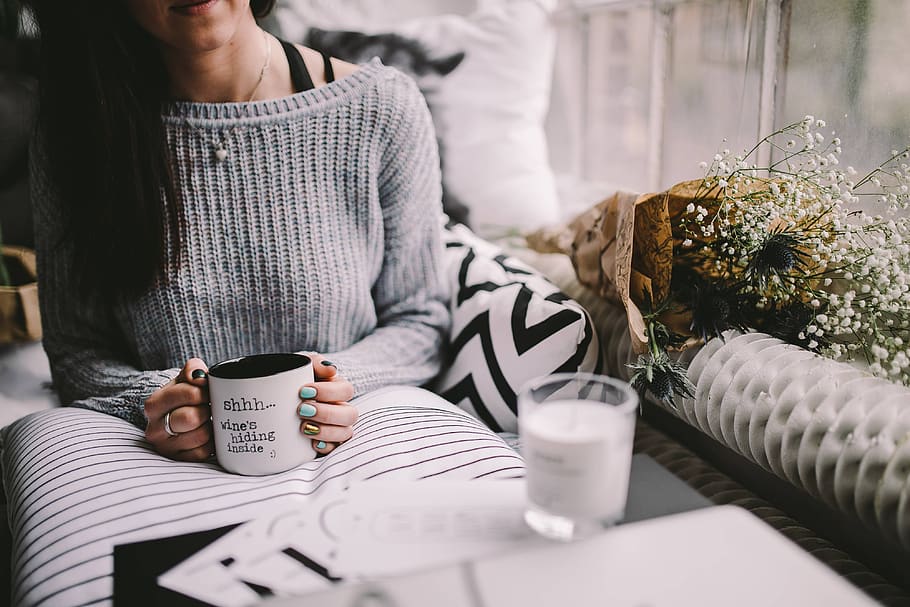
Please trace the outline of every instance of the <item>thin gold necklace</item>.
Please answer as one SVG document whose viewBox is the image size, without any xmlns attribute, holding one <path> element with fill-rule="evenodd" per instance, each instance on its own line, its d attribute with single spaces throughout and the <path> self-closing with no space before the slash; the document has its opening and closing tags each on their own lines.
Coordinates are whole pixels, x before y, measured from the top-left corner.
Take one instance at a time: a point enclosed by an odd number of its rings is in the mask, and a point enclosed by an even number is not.
<svg viewBox="0 0 910 607">
<path fill-rule="evenodd" d="M 267 32 L 263 30 L 263 39 L 266 47 L 265 52 L 265 59 L 259 73 L 258 79 L 244 107 L 244 115 L 249 116 L 249 108 L 264 79 L 264 77 L 270 66 L 272 49 Z M 215 162 L 220 163 L 224 162 L 227 158 L 229 153 L 228 146 L 231 139 L 236 133 L 238 127 L 234 126 L 221 136 L 212 140 L 212 151 Z M 184 120 L 186 124 L 198 132 L 204 134 L 204 130 L 192 124 L 187 120 Z"/>
</svg>

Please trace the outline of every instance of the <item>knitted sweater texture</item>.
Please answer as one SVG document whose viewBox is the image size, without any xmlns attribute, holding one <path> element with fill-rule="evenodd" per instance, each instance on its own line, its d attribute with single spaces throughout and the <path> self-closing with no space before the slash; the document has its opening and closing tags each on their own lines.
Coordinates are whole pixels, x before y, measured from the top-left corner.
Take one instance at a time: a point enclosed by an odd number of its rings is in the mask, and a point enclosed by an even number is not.
<svg viewBox="0 0 910 607">
<path fill-rule="evenodd" d="M 173 103 L 163 117 L 183 206 L 181 220 L 185 228 L 181 259 L 165 267 L 170 280 L 159 283 L 131 301 L 99 301 L 78 295 L 67 245 L 55 247 L 64 228 L 59 201 L 39 162 L 31 163 L 45 348 L 62 402 L 111 413 L 144 427 L 143 403 L 150 394 L 175 376 L 188 357 L 199 357 L 209 364 L 241 355 L 267 352 L 316 351 L 330 358 L 360 394 L 388 384 L 423 384 L 438 372 L 441 345 L 449 323 L 446 286 L 441 273 L 441 192 L 438 153 L 427 105 L 412 80 L 375 59 L 344 79 L 285 98 L 245 104 Z M 228 157 L 219 164 L 213 154 L 213 143 L 225 137 Z"/>
</svg>

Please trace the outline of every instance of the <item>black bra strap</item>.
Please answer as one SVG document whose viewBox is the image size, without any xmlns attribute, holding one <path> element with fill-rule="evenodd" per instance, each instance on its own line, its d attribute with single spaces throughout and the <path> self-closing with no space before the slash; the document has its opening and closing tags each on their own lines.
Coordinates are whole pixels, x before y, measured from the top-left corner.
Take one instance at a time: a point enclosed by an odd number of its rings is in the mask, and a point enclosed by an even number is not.
<svg viewBox="0 0 910 607">
<path fill-rule="evenodd" d="M 294 45 L 284 40 L 279 40 L 285 53 L 289 64 L 292 81 L 295 92 L 299 92 L 315 88 L 314 84 L 303 59 L 300 53 Z M 333 82 L 335 79 L 334 71 L 331 62 L 330 54 L 320 51 L 323 58 L 326 82 Z"/>
<path fill-rule="evenodd" d="M 304 61 L 300 53 L 293 44 L 283 40 L 279 40 L 287 58 L 289 64 L 292 81 L 295 91 L 299 92 L 315 88 Z"/>
<path fill-rule="evenodd" d="M 323 58 L 324 66 L 325 79 L 327 83 L 333 82 L 335 79 L 334 71 L 331 63 L 331 59 L 330 55 L 323 51 L 320 52 Z"/>
</svg>

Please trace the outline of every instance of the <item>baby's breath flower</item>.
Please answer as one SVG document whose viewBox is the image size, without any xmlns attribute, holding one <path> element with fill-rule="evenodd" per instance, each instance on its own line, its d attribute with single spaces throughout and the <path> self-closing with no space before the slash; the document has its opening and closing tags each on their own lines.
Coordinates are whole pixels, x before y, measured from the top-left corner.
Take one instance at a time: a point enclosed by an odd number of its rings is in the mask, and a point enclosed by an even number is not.
<svg viewBox="0 0 910 607">
<path fill-rule="evenodd" d="M 675 253 L 674 277 L 678 268 L 697 273 L 728 301 L 743 309 L 739 323 L 763 330 L 838 360 L 864 355 L 872 373 L 910 385 L 910 242 L 910 149 L 892 151 L 890 159 L 864 176 L 851 165 L 840 169 L 841 139 L 832 130 L 830 143 L 826 143 L 824 120 L 809 116 L 762 139 L 748 154 L 735 154 L 726 149 L 699 165 L 706 173 L 702 190 L 712 194 L 691 200 L 674 236 L 683 244 Z M 698 327 L 702 336 L 709 339 L 718 327 L 707 326 L 706 298 L 700 298 Z M 763 147 L 780 159 L 761 167 L 755 161 Z"/>
</svg>

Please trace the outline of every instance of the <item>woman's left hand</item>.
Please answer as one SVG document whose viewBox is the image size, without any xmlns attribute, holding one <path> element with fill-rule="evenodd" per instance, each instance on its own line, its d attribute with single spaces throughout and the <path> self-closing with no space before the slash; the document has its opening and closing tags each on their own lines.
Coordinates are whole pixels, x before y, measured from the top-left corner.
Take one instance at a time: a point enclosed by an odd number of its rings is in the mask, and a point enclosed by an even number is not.
<svg viewBox="0 0 910 607">
<path fill-rule="evenodd" d="M 354 386 L 342 377 L 335 366 L 321 355 L 313 353 L 307 353 L 313 362 L 315 382 L 301 386 L 299 395 L 302 401 L 298 409 L 298 413 L 301 419 L 300 431 L 306 435 L 311 436 L 314 449 L 321 454 L 328 454 L 340 444 L 350 439 L 353 434 L 352 427 L 357 418 L 357 410 L 347 402 L 354 397 Z"/>
</svg>

